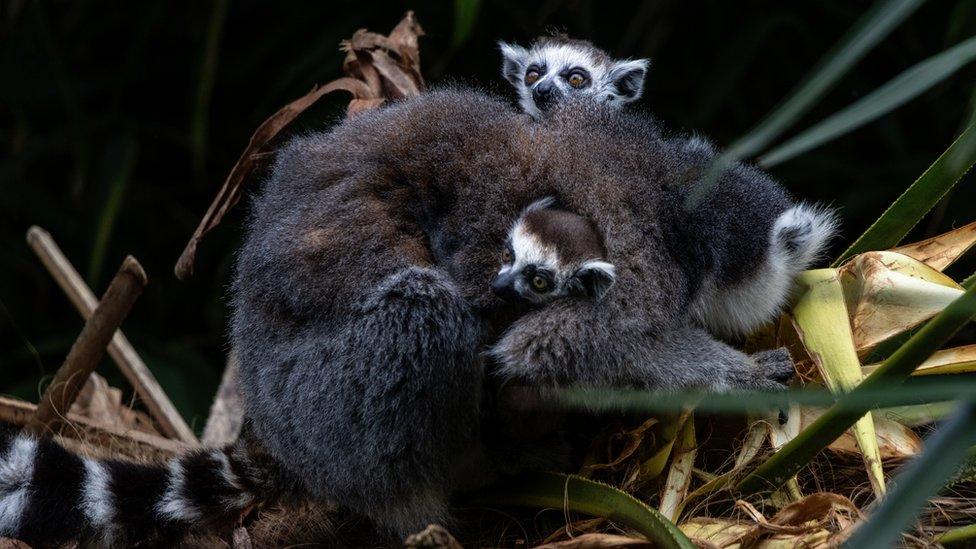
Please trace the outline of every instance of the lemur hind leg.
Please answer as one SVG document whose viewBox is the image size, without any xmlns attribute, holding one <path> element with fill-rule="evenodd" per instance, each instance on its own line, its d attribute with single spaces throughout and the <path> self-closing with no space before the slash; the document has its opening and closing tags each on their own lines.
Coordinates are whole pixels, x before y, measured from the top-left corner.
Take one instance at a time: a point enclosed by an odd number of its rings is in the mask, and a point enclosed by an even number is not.
<svg viewBox="0 0 976 549">
<path fill-rule="evenodd" d="M 343 448 L 364 457 L 347 462 L 354 466 L 336 471 L 342 502 L 372 518 L 381 528 L 402 536 L 422 529 L 431 523 L 447 521 L 447 505 L 452 483 L 449 473 L 452 463 L 476 441 L 483 371 L 478 352 L 480 334 L 478 321 L 452 281 L 438 269 L 409 267 L 387 277 L 363 307 L 361 316 L 349 326 L 340 365 L 359 380 L 338 380 L 363 384 L 353 404 L 342 411 L 352 417 L 347 433 L 361 448 Z"/>
</svg>

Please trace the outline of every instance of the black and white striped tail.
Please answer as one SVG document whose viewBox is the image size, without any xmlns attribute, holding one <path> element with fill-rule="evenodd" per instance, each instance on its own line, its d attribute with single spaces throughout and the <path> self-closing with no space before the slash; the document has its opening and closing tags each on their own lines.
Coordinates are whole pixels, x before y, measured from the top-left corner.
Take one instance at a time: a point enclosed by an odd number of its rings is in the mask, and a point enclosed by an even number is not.
<svg viewBox="0 0 976 549">
<path fill-rule="evenodd" d="M 109 459 L 84 458 L 70 452 L 51 440 L 8 431 L 0 437 L 0 536 L 19 539 L 37 547 L 55 546 L 69 540 L 79 539 L 92 541 L 97 546 L 127 546 L 142 542 L 157 545 L 176 541 L 189 532 L 213 532 L 234 526 L 247 509 L 257 502 L 257 491 L 245 478 L 247 468 L 230 449 L 199 449 L 171 459 L 168 464 L 148 465 Z"/>
</svg>

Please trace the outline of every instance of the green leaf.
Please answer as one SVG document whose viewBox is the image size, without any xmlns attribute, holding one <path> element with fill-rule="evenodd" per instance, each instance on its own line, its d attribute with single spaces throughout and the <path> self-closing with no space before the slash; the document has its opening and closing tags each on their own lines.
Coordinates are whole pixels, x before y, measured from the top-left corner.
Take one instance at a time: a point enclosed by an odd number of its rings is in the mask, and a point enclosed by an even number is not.
<svg viewBox="0 0 976 549">
<path fill-rule="evenodd" d="M 480 4 L 480 0 L 455 0 L 454 5 L 454 24 L 451 48 L 457 48 L 467 41 L 475 24 Z"/>
<path fill-rule="evenodd" d="M 190 140 L 194 169 L 197 176 L 201 178 L 205 175 L 205 166 L 209 133 L 210 112 L 212 95 L 215 81 L 221 38 L 224 26 L 229 0 L 216 0 L 212 6 L 212 11 L 206 34 L 203 51 L 201 57 L 196 94 L 193 106 L 190 128 Z"/>
<path fill-rule="evenodd" d="M 930 496 L 938 492 L 968 454 L 971 445 L 976 443 L 976 403 L 966 402 L 959 405 L 953 416 L 928 439 L 925 452 L 905 466 L 902 472 L 893 481 L 889 496 L 885 498 L 866 524 L 860 526 L 841 547 L 863 549 L 883 549 L 895 546 L 901 532 L 917 518 L 919 512 Z"/>
<path fill-rule="evenodd" d="M 138 154 L 138 144 L 133 136 L 128 132 L 110 142 L 106 149 L 104 162 L 105 166 L 104 184 L 105 199 L 97 219 L 88 265 L 87 282 L 92 287 L 98 287 L 101 274 L 116 220 L 121 209 L 125 190 L 132 176 Z"/>
<path fill-rule="evenodd" d="M 710 165 L 702 179 L 686 198 L 685 209 L 692 210 L 705 197 L 728 167 L 740 159 L 756 154 L 778 137 L 806 112 L 853 66 L 896 27 L 922 4 L 924 0 L 885 0 L 877 3 L 867 12 L 860 19 L 811 71 L 809 76 L 799 84 L 789 96 L 753 129 L 734 143 Z"/>
<path fill-rule="evenodd" d="M 765 168 L 777 165 L 853 130 L 897 108 L 908 101 L 920 95 L 976 58 L 976 37 L 973 37 L 908 69 L 871 93 L 798 135 L 759 158 L 758 163 Z"/>
<path fill-rule="evenodd" d="M 961 282 L 961 284 L 964 288 L 969 289 L 976 285 L 976 273 L 974 273 L 968 277 Z"/>
<path fill-rule="evenodd" d="M 972 547 L 976 540 L 976 524 L 973 524 L 947 531 L 936 538 L 934 541 L 941 545 L 949 548 L 956 547 Z"/>
<path fill-rule="evenodd" d="M 908 378 L 914 369 L 933 353 L 976 314 L 976 289 L 969 289 L 929 322 L 904 345 L 895 352 L 854 390 L 840 398 L 838 402 L 795 438 L 784 446 L 743 480 L 738 487 L 742 492 L 751 493 L 767 488 L 778 488 L 808 463 L 814 456 L 837 438 L 866 412 L 877 406 L 864 404 L 861 393 L 902 382 Z"/>
<path fill-rule="evenodd" d="M 475 496 L 476 504 L 521 506 L 560 509 L 598 516 L 634 529 L 646 537 L 658 547 L 692 549 L 696 547 L 676 526 L 657 511 L 627 493 L 606 484 L 576 476 L 556 473 L 534 473 L 523 475 L 509 482 Z"/>
<path fill-rule="evenodd" d="M 896 246 L 929 210 L 947 193 L 972 166 L 976 160 L 976 123 L 969 126 L 952 144 L 848 249 L 834 262 L 833 266 L 838 266 L 854 255 L 873 250 L 882 250 Z"/>
<path fill-rule="evenodd" d="M 649 413 L 673 413 L 693 405 L 702 413 L 726 414 L 763 413 L 795 405 L 825 408 L 834 407 L 841 411 L 864 414 L 866 410 L 885 407 L 908 406 L 963 399 L 976 392 L 976 379 L 966 376 L 930 376 L 903 384 L 899 381 L 879 384 L 866 388 L 860 387 L 842 398 L 825 389 L 796 389 L 788 391 L 734 391 L 718 394 L 700 392 L 669 392 L 610 389 L 572 389 L 553 391 L 551 407 L 563 409 L 622 411 Z"/>
</svg>

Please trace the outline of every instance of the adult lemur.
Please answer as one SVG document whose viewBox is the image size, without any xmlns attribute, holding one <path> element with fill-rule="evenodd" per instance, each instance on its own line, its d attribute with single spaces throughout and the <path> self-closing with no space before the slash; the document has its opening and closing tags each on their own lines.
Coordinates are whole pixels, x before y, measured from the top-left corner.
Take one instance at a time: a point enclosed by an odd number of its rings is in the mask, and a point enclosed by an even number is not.
<svg viewBox="0 0 976 549">
<path fill-rule="evenodd" d="M 572 98 L 584 98 L 618 108 L 639 98 L 643 91 L 644 81 L 650 61 L 646 59 L 614 59 L 588 41 L 570 38 L 564 35 L 538 37 L 528 49 L 510 43 L 498 42 L 503 58 L 502 74 L 516 90 L 522 110 L 537 119 L 559 102 Z"/>
<path fill-rule="evenodd" d="M 200 451 L 172 460 L 168 468 L 81 459 L 48 442 L 6 438 L 0 470 L 0 534 L 45 544 L 77 534 L 122 544 L 195 528 L 232 524 L 242 510 L 267 498 L 266 490 L 291 484 L 312 498 L 336 503 L 372 518 L 380 526 L 401 535 L 445 518 L 452 490 L 473 474 L 459 469 L 481 455 L 479 404 L 486 370 L 481 351 L 490 345 L 499 374 L 535 386 L 615 386 L 669 389 L 780 388 L 793 369 L 782 350 L 747 356 L 715 339 L 697 323 L 729 311 L 728 325 L 741 330 L 765 318 L 785 301 L 788 281 L 818 252 L 829 233 L 829 217 L 795 202 L 768 176 L 747 166 L 733 166 L 698 208 L 686 212 L 683 199 L 716 154 L 708 145 L 693 139 L 662 137 L 649 119 L 591 103 L 564 102 L 554 108 L 546 124 L 531 124 L 500 101 L 473 91 L 437 91 L 352 118 L 330 131 L 297 138 L 281 150 L 262 194 L 255 200 L 233 287 L 232 343 L 239 354 L 242 391 L 252 432 L 281 470 L 240 450 Z M 498 250 L 525 206 L 551 195 L 562 209 L 589 219 L 605 245 L 603 261 L 613 265 L 614 284 L 600 298 L 569 295 L 528 311 L 498 333 L 498 314 L 507 308 L 490 290 L 499 270 Z M 775 282 L 766 287 L 755 276 L 766 270 Z M 758 288 L 766 290 L 760 302 L 752 302 Z M 711 298 L 728 305 L 701 304 Z"/>
</svg>

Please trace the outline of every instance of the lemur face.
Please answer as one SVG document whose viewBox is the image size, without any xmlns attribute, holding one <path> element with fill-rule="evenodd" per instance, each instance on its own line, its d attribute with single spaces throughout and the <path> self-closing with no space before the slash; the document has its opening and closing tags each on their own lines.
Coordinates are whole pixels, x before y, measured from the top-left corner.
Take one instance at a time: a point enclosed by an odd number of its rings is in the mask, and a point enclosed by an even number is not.
<svg viewBox="0 0 976 549">
<path fill-rule="evenodd" d="M 602 240 L 589 220 L 570 212 L 550 208 L 552 199 L 544 199 L 531 204 L 513 225 L 502 254 L 502 266 L 492 285 L 493 292 L 507 301 L 539 306 L 558 298 L 570 296 L 601 298 L 614 282 L 614 266 L 603 260 L 605 253 Z"/>
<path fill-rule="evenodd" d="M 537 39 L 529 49 L 499 41 L 503 59 L 503 74 L 516 90 L 523 110 L 538 120 L 543 117 L 543 113 L 559 102 L 572 97 L 584 97 L 618 107 L 638 99 L 642 93 L 644 80 L 649 63 L 648 59 L 628 60 L 614 60 L 601 50 L 584 41 L 561 37 Z"/>
</svg>

